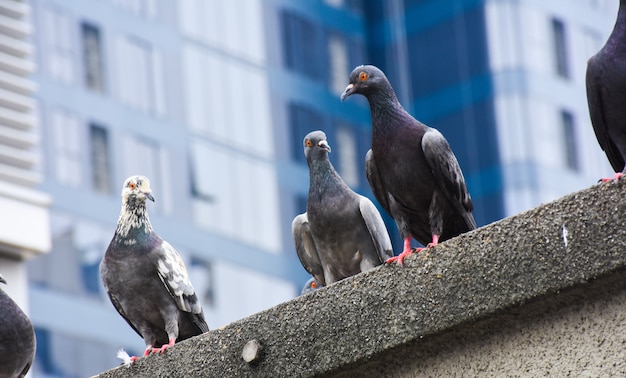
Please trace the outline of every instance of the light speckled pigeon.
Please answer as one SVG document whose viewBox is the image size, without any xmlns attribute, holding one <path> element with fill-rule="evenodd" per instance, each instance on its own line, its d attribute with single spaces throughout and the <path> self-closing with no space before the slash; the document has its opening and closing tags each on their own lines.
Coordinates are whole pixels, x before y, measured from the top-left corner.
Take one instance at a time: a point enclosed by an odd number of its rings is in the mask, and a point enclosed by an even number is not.
<svg viewBox="0 0 626 378">
<path fill-rule="evenodd" d="M 323 131 L 313 131 L 304 138 L 304 150 L 310 173 L 310 186 L 306 213 L 295 216 L 292 225 L 292 234 L 298 255 L 303 266 L 315 279 L 323 287 L 345 278 L 373 268 L 392 256 L 392 248 L 388 233 L 379 212 L 369 199 L 354 192 L 348 187 L 335 170 L 329 159 L 328 155 L 331 150 Z"/>
<path fill-rule="evenodd" d="M 300 295 L 306 294 L 310 292 L 316 291 L 322 287 L 317 281 L 314 277 L 311 277 L 304 285 L 301 291 Z"/>
<path fill-rule="evenodd" d="M 34 359 L 36 343 L 34 329 L 30 320 L 15 302 L 0 288 L 0 377 L 24 377 L 29 370 Z M 0 274 L 0 282 L 6 284 L 5 280 Z"/>
<path fill-rule="evenodd" d="M 382 71 L 373 65 L 355 67 L 350 76 L 350 82 L 341 96 L 341 101 L 355 93 L 365 96 L 370 104 L 372 123 L 372 145 L 366 156 L 366 171 L 368 180 L 375 196 L 385 210 L 393 217 L 404 240 L 404 250 L 400 255 L 389 259 L 388 263 L 395 261 L 401 266 L 405 257 L 414 251 L 410 247 L 411 236 L 428 248 L 441 242 L 477 227 L 472 214 L 473 206 L 459 164 L 447 141 L 440 132 L 423 124 L 407 113 L 398 100 L 391 85 Z"/>
<path fill-rule="evenodd" d="M 100 272 L 105 288 L 114 307 L 127 322 L 144 340 L 146 344 L 145 356 L 151 353 L 163 352 L 174 343 L 208 331 L 201 306 L 190 281 L 182 259 L 174 248 L 155 233 L 148 218 L 146 208 L 146 199 L 154 200 L 151 191 L 149 180 L 143 176 L 131 176 L 124 182 L 122 193 L 122 206 L 115 233 L 100 265 Z"/>
<path fill-rule="evenodd" d="M 626 158 L 626 0 L 621 0 L 620 4 L 617 19 L 613 30 L 606 43 L 601 50 L 588 60 L 586 75 L 586 82 L 588 103 L 591 120 L 598 142 L 607 155 L 608 159 L 616 173 L 614 177 L 616 179 L 626 174 L 626 168 L 625 164 Z M 602 179 L 602 181 L 609 181 L 612 179 Z"/>
</svg>

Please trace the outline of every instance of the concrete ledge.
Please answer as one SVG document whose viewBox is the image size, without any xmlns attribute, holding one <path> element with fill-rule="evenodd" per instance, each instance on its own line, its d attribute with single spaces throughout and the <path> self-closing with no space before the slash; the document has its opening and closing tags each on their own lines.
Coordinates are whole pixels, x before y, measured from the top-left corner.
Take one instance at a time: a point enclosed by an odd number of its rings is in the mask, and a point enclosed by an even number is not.
<svg viewBox="0 0 626 378">
<path fill-rule="evenodd" d="M 626 375 L 626 241 L 626 179 L 618 183 L 599 185 L 452 239 L 431 250 L 409 257 L 404 268 L 384 266 L 337 283 L 329 287 L 295 299 L 172 347 L 165 354 L 141 359 L 130 367 L 119 367 L 104 373 L 99 377 L 209 377 L 248 376 L 255 377 L 468 375 Z M 255 338 L 263 346 L 259 358 L 250 364 L 241 359 L 244 345 Z"/>
</svg>

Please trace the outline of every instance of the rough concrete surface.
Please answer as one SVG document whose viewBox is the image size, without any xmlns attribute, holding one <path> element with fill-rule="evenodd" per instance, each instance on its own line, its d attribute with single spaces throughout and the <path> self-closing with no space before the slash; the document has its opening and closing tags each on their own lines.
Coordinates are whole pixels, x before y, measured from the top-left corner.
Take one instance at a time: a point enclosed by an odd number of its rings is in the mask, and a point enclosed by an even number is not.
<svg viewBox="0 0 626 378">
<path fill-rule="evenodd" d="M 404 267 L 382 266 L 282 304 L 176 345 L 163 354 L 142 358 L 130 367 L 117 367 L 98 377 L 293 377 L 326 376 L 348 377 L 481 376 L 626 376 L 626 214 L 626 179 L 618 183 L 599 185 L 454 238 L 432 249 L 406 258 Z M 243 346 L 254 338 L 262 345 L 260 356 L 251 365 L 242 359 Z"/>
</svg>

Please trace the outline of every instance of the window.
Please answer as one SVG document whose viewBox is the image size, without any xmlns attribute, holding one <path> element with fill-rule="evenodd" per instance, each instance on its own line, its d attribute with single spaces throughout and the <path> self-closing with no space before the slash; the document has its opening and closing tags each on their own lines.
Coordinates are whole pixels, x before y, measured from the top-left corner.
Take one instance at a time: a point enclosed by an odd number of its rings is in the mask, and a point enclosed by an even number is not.
<svg viewBox="0 0 626 378">
<path fill-rule="evenodd" d="M 91 169 L 92 183 L 94 189 L 99 192 L 108 194 L 111 193 L 110 157 L 109 152 L 109 144 L 107 131 L 104 127 L 94 123 L 90 124 Z"/>
<path fill-rule="evenodd" d="M 324 0 L 325 3 L 330 6 L 336 8 L 342 8 L 344 5 L 344 0 Z"/>
<path fill-rule="evenodd" d="M 77 187 L 81 185 L 83 181 L 82 168 L 82 155 L 81 146 L 83 146 L 82 139 L 82 129 L 78 118 L 64 111 L 58 110 L 51 111 L 50 119 L 51 129 L 53 134 L 54 146 L 54 171 L 56 179 L 59 183 L 73 187 Z"/>
<path fill-rule="evenodd" d="M 231 238 L 236 238 L 257 246 L 269 252 L 279 252 L 281 245 L 277 175 L 272 163 L 251 156 L 247 156 L 217 144 L 197 140 L 192 143 L 190 161 L 193 201 L 193 217 L 197 225 Z"/>
<path fill-rule="evenodd" d="M 298 104 L 289 104 L 289 123 L 291 126 L 292 133 L 291 144 L 291 155 L 292 159 L 298 162 L 306 164 L 306 159 L 303 150 L 303 139 L 309 132 L 321 129 L 324 130 L 324 118 L 322 114 L 308 107 Z"/>
<path fill-rule="evenodd" d="M 113 3 L 121 8 L 140 16 L 150 19 L 156 18 L 157 12 L 157 0 L 112 0 Z"/>
<path fill-rule="evenodd" d="M 46 67 L 49 74 L 56 80 L 64 84 L 73 84 L 75 79 L 75 66 L 73 52 L 74 50 L 72 40 L 72 20 L 66 13 L 59 9 L 50 7 L 42 10 L 43 24 L 43 31 L 42 35 L 45 45 L 41 48 L 46 50 L 46 63 L 41 65 Z"/>
<path fill-rule="evenodd" d="M 568 60 L 567 43 L 565 33 L 565 27 L 564 23 L 560 20 L 556 19 L 552 19 L 552 26 L 554 42 L 554 47 L 556 66 L 556 70 L 558 75 L 564 78 L 569 78 L 570 74 L 569 69 Z"/>
<path fill-rule="evenodd" d="M 582 46 L 581 53 L 580 57 L 582 57 L 584 63 L 590 57 L 597 53 L 603 46 L 604 41 L 601 35 L 597 31 L 589 29 L 582 29 Z"/>
<path fill-rule="evenodd" d="M 291 70 L 301 74 L 312 80 L 324 80 L 326 67 L 326 52 L 323 29 L 311 21 L 304 17 L 288 11 L 284 11 L 281 18 L 283 33 L 284 59 L 286 67 Z"/>
<path fill-rule="evenodd" d="M 574 117 L 570 112 L 563 110 L 561 113 L 561 118 L 563 130 L 564 152 L 565 156 L 564 157 L 566 165 L 570 170 L 578 171 L 580 168 L 578 153 L 579 152 L 576 136 Z"/>
<path fill-rule="evenodd" d="M 332 33 L 329 38 L 328 42 L 330 65 L 329 79 L 330 81 L 330 87 L 333 92 L 340 95 L 344 90 L 348 82 L 350 70 L 347 44 L 345 38 L 338 34 Z"/>
<path fill-rule="evenodd" d="M 84 22 L 83 22 L 81 27 L 82 33 L 83 62 L 84 66 L 84 76 L 85 84 L 88 88 L 97 92 L 104 93 L 105 91 L 104 74 L 101 36 L 99 28 L 94 25 Z"/>
<path fill-rule="evenodd" d="M 188 266 L 190 280 L 193 284 L 196 294 L 199 299 L 202 306 L 205 307 L 210 307 L 215 306 L 213 274 L 212 263 L 191 256 L 190 264 Z"/>
<path fill-rule="evenodd" d="M 343 179 L 350 187 L 354 188 L 359 185 L 359 172 L 357 158 L 357 145 L 355 136 L 353 130 L 347 126 L 341 125 L 336 128 L 336 142 L 337 148 L 332 150 L 338 152 L 338 171 Z M 333 146 L 332 141 L 329 145 Z"/>
<path fill-rule="evenodd" d="M 264 13 L 262 0 L 223 1 L 219 0 L 186 0 L 177 2 L 178 6 L 179 24 L 184 35 L 249 61 L 259 64 L 264 64 L 266 57 L 263 19 Z"/>
<path fill-rule="evenodd" d="M 119 38 L 117 45 L 118 80 L 119 96 L 120 100 L 133 108 L 146 113 L 160 116 L 165 114 L 165 100 L 164 79 L 161 55 L 154 50 L 149 43 L 136 38 Z"/>
<path fill-rule="evenodd" d="M 299 214 L 305 213 L 307 211 L 308 199 L 308 195 L 309 194 L 305 195 L 296 194 L 294 197 L 294 201 L 295 211 L 294 217 Z"/>
<path fill-rule="evenodd" d="M 185 85 L 187 123 L 193 132 L 256 156 L 269 158 L 274 155 L 269 97 L 269 83 L 266 75 L 260 68 L 212 52 L 208 53 L 190 47 L 184 50 L 183 63 L 183 78 Z"/>
<path fill-rule="evenodd" d="M 108 243 L 103 240 L 92 244 L 81 247 L 78 251 L 81 255 L 80 265 L 82 282 L 84 288 L 87 293 L 97 295 L 101 295 L 101 280 L 99 272 L 99 266 L 102 259 L 102 252 L 107 250 Z"/>
</svg>

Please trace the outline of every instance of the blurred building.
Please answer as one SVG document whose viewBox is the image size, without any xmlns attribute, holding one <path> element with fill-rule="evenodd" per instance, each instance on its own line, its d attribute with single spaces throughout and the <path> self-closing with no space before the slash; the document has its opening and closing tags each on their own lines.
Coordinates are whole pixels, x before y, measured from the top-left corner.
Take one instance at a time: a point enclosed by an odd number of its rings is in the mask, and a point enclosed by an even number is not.
<svg viewBox="0 0 626 378">
<path fill-rule="evenodd" d="M 365 100 L 355 95 L 343 104 L 337 99 L 347 84 L 348 73 L 358 64 L 373 63 L 384 69 L 406 108 L 419 119 L 443 132 L 457 154 L 475 202 L 477 222 L 484 224 L 594 183 L 611 170 L 596 142 L 588 120 L 584 84 L 585 60 L 602 45 L 613 25 L 617 4 L 608 0 L 505 1 L 243 0 L 31 0 L 38 70 L 31 77 L 38 83 L 38 108 L 43 144 L 43 183 L 37 188 L 53 197 L 50 219 L 52 252 L 29 263 L 31 314 L 37 329 L 38 347 L 34 377 L 84 377 L 116 366 L 115 351 L 122 346 L 134 354 L 143 352 L 143 342 L 114 310 L 100 284 L 98 264 L 112 236 L 119 211 L 121 184 L 131 173 L 149 176 L 157 203 L 148 205 L 154 228 L 182 253 L 212 329 L 296 296 L 307 277 L 294 252 L 290 226 L 295 214 L 305 211 L 309 172 L 302 153 L 302 137 L 311 130 L 324 129 L 334 150 L 330 157 L 348 184 L 361 193 L 370 194 L 362 160 L 370 144 L 369 108 Z"/>
<path fill-rule="evenodd" d="M 49 212 L 50 197 L 36 188 L 43 178 L 41 171 L 41 140 L 39 136 L 39 119 L 36 101 L 33 95 L 38 86 L 30 77 L 36 67 L 33 61 L 34 47 L 31 40 L 33 30 L 31 19 L 31 9 L 27 2 L 17 1 L 0 1 L 0 274 L 7 280 L 7 285 L 2 284 L 0 289 L 5 291 L 28 313 L 28 288 L 26 260 L 46 252 L 50 249 Z"/>
</svg>

